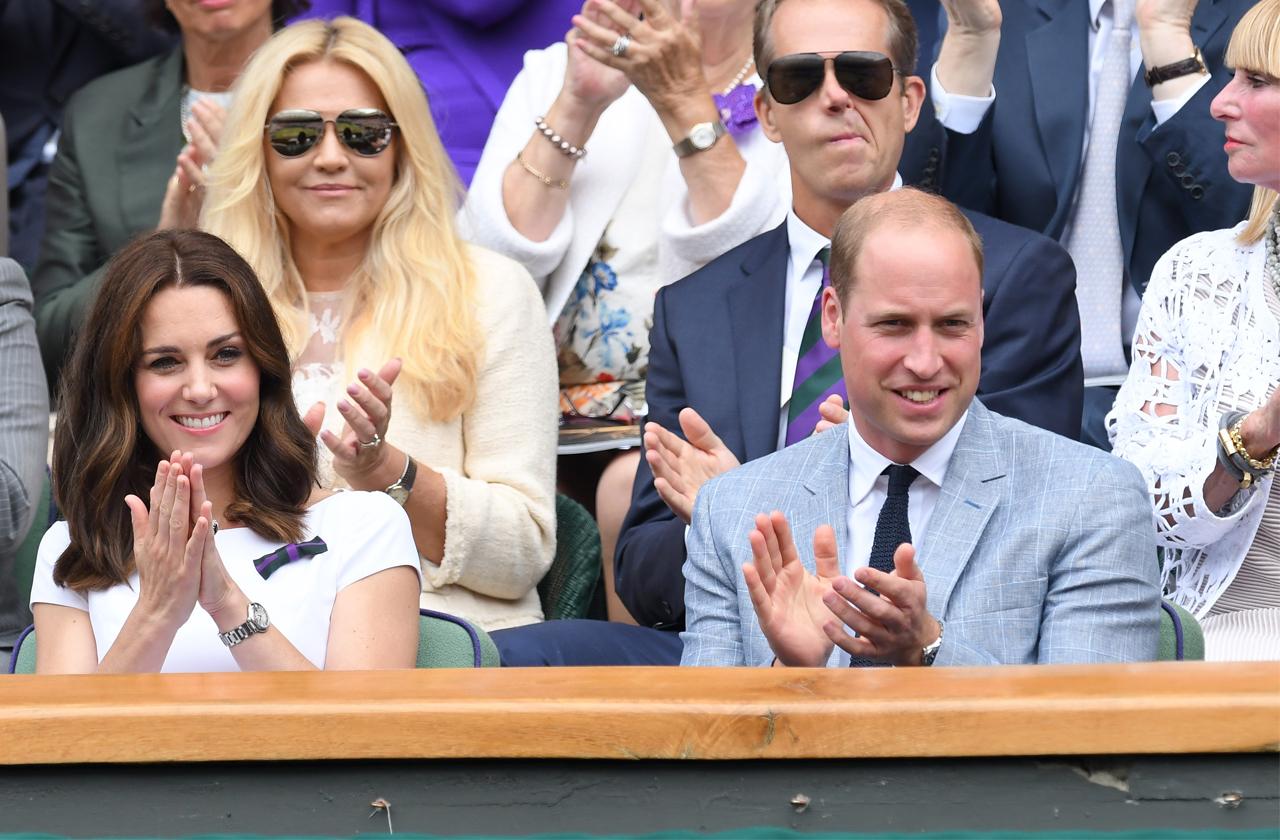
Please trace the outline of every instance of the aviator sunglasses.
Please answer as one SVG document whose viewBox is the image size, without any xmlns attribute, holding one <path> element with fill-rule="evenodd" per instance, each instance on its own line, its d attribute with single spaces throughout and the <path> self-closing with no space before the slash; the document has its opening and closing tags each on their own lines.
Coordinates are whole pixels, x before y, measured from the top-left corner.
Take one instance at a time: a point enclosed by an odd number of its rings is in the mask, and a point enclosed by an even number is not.
<svg viewBox="0 0 1280 840">
<path fill-rule="evenodd" d="M 799 53 L 779 57 L 769 65 L 766 75 L 766 83 L 770 95 L 781 104 L 795 104 L 805 99 L 823 84 L 827 61 L 832 61 L 837 83 L 849 93 L 864 100 L 879 100 L 887 96 L 892 87 L 895 70 L 891 60 L 881 53 L 865 51 L 846 51 L 837 53 Z"/>
<path fill-rule="evenodd" d="M 321 114 L 313 110 L 295 109 L 282 111 L 271 117 L 265 127 L 270 145 L 282 157 L 296 157 L 307 153 L 323 138 L 327 125 L 332 123 L 337 138 L 344 146 L 359 155 L 369 157 L 378 155 L 389 146 L 393 131 L 399 125 L 379 109 L 361 108 L 343 111 L 334 120 L 325 120 Z"/>
</svg>

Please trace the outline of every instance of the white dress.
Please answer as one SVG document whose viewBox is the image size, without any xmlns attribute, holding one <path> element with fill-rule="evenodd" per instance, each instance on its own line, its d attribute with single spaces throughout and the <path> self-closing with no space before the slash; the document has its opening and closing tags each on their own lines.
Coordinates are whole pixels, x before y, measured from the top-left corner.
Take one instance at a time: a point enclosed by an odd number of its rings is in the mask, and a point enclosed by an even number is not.
<svg viewBox="0 0 1280 840">
<path fill-rule="evenodd" d="M 249 599 L 264 606 L 273 625 L 316 667 L 324 668 L 332 607 L 338 592 L 357 581 L 388 568 L 407 565 L 421 575 L 409 522 L 402 508 L 384 493 L 342 492 L 316 502 L 305 513 L 302 549 L 291 553 L 283 543 L 267 540 L 247 528 L 223 529 L 213 538 L 228 573 Z M 66 521 L 57 522 L 47 531 L 39 547 L 30 603 L 51 603 L 89 612 L 99 662 L 112 646 L 138 599 L 139 576 L 135 571 L 126 583 L 82 594 L 53 583 L 54 564 L 70 542 Z M 178 630 L 161 672 L 212 672 L 240 670 L 229 649 L 220 641 L 214 620 L 197 604 L 188 620 Z M 271 555 L 284 549 L 278 560 Z"/>
<path fill-rule="evenodd" d="M 1274 478 L 1269 475 L 1249 490 L 1237 493 L 1220 512 L 1209 509 L 1203 497 L 1203 484 L 1218 462 L 1216 435 L 1222 414 L 1235 410 L 1249 412 L 1262 405 L 1280 380 L 1280 325 L 1269 306 L 1263 242 L 1245 246 L 1235 240 L 1244 223 L 1234 228 L 1197 234 L 1177 244 L 1157 262 L 1144 298 L 1133 344 L 1133 364 L 1107 421 L 1114 453 L 1139 466 L 1152 493 L 1154 525 L 1163 554 L 1163 584 L 1165 595 L 1204 622 L 1237 575 L 1259 529 Z M 1143 409 L 1151 405 L 1174 406 L 1176 412 L 1162 416 Z M 1216 657 L 1209 636 L 1213 622 L 1206 625 L 1207 656 Z M 1239 659 L 1239 650 L 1222 656 Z"/>
</svg>

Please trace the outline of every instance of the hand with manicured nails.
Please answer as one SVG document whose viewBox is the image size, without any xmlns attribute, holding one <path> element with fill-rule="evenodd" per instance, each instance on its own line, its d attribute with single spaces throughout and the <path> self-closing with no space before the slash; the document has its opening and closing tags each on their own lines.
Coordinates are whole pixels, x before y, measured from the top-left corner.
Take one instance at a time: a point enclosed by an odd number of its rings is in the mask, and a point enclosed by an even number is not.
<svg viewBox="0 0 1280 840">
<path fill-rule="evenodd" d="M 345 422 L 340 435 L 321 429 L 325 411 L 324 403 L 318 401 L 304 414 L 304 423 L 332 453 L 335 472 L 354 488 L 364 486 L 371 477 L 388 473 L 387 461 L 392 450 L 385 442 L 392 409 L 393 385 L 403 365 L 400 358 L 392 358 L 376 373 L 367 369 L 358 370 L 358 381 L 347 386 L 347 393 L 353 401 L 339 400 L 337 407 Z M 383 442 L 376 446 L 360 446 L 373 440 L 376 435 Z M 401 463 L 392 470 L 398 476 Z M 387 486 L 391 482 L 381 482 L 379 486 Z"/>
<path fill-rule="evenodd" d="M 124 498 L 132 519 L 134 561 L 139 577 L 139 607 L 175 629 L 188 619 L 197 601 L 201 586 L 201 566 L 205 550 L 205 536 L 210 529 L 211 516 L 209 502 L 203 501 L 204 512 L 193 520 L 191 506 L 191 480 L 184 472 L 181 453 L 175 452 L 170 459 L 159 463 L 148 504 L 132 493 Z"/>
<path fill-rule="evenodd" d="M 693 97 L 708 97 L 708 86 L 702 66 L 702 44 L 696 0 L 683 0 L 679 16 L 674 15 L 660 0 L 639 0 L 637 10 L 634 4 L 623 4 L 609 0 L 588 0 L 583 14 L 573 17 L 574 26 L 584 35 L 572 45 L 601 64 L 621 71 L 646 97 L 660 114 L 669 113 Z M 632 39 L 624 55 L 616 57 L 611 50 L 620 33 L 625 33 Z M 638 15 L 636 11 L 643 12 L 643 21 Z"/>
</svg>

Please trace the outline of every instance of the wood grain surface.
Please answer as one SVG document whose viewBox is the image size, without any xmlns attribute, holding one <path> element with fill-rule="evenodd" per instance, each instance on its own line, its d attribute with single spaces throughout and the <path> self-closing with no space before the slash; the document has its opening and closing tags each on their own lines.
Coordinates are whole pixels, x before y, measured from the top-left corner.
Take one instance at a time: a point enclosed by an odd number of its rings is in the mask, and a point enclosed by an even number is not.
<svg viewBox="0 0 1280 840">
<path fill-rule="evenodd" d="M 1280 663 L 1167 662 L 1130 665 L 858 670 L 621 668 L 434 670 L 383 672 L 0 677 L 0 764 L 21 764 L 186 761 L 417 758 L 773 759 L 1148 754 L 1280 751 Z"/>
</svg>

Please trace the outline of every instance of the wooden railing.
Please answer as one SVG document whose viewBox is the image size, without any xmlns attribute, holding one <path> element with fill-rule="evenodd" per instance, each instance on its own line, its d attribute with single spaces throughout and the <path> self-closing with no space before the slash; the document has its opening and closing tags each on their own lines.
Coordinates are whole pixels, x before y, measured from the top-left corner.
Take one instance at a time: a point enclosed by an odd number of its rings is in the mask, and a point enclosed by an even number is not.
<svg viewBox="0 0 1280 840">
<path fill-rule="evenodd" d="M 0 677 L 0 764 L 403 758 L 788 759 L 803 758 L 1079 755 L 1280 751 L 1280 663 L 1153 663 L 1140 665 L 848 670 L 626 668 L 437 670 L 391 672 L 16 677 Z"/>
</svg>

